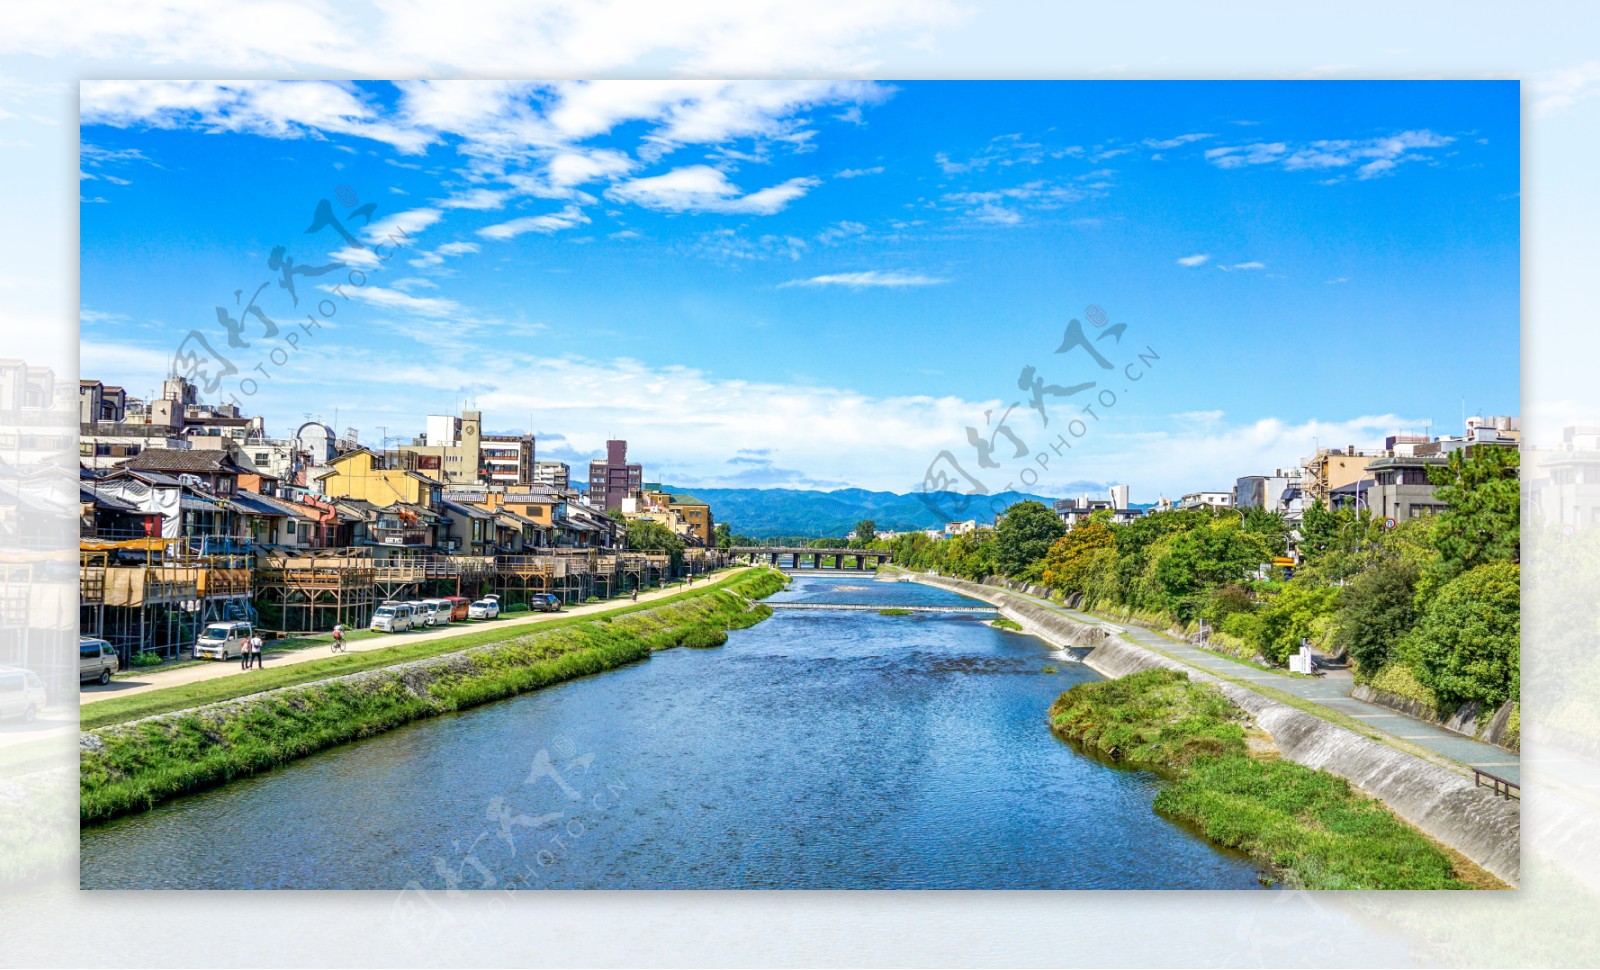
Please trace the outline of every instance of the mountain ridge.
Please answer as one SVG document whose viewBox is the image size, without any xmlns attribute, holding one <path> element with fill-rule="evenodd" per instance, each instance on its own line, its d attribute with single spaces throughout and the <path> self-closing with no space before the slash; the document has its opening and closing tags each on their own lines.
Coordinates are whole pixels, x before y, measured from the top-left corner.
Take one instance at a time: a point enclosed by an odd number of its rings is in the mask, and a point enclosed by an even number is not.
<svg viewBox="0 0 1600 970">
<path fill-rule="evenodd" d="M 1028 493 L 1006 492 L 983 496 L 970 496 L 957 493 L 899 493 L 853 488 L 826 491 L 782 488 L 695 488 L 665 486 L 665 492 L 693 495 L 711 504 L 716 522 L 729 524 L 734 533 L 759 539 L 781 536 L 821 538 L 844 537 L 860 520 L 871 519 L 879 530 L 909 531 L 941 527 L 951 521 L 977 520 L 978 524 L 992 524 L 995 513 L 1021 501 L 1040 501 L 1048 507 L 1055 499 Z"/>
</svg>

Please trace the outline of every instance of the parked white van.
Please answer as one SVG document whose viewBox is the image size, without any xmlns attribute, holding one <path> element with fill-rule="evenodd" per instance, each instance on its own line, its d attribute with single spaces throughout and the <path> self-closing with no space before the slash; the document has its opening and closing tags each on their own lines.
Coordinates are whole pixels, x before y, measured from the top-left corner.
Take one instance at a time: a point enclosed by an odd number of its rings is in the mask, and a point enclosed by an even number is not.
<svg viewBox="0 0 1600 970">
<path fill-rule="evenodd" d="M 46 692 L 41 679 L 31 671 L 13 668 L 0 668 L 0 718 L 20 717 L 31 723 L 46 703 Z"/>
<path fill-rule="evenodd" d="M 112 675 L 118 672 L 120 664 L 119 657 L 115 649 L 106 640 L 90 637 L 80 637 L 80 683 L 87 681 L 94 681 L 104 685 L 109 683 Z"/>
<path fill-rule="evenodd" d="M 432 625 L 446 625 L 451 622 L 454 605 L 448 599 L 438 598 L 425 601 L 432 612 Z"/>
<path fill-rule="evenodd" d="M 413 618 L 412 623 L 413 627 L 428 627 L 435 625 L 435 618 L 432 609 L 426 601 L 414 600 L 407 603 L 413 611 Z"/>
<path fill-rule="evenodd" d="M 244 621 L 231 621 L 208 624 L 201 632 L 193 649 L 194 659 L 212 659 L 227 660 L 236 658 L 242 655 L 244 641 L 253 635 L 252 624 Z"/>
<path fill-rule="evenodd" d="M 411 605 L 406 603 L 390 603 L 379 606 L 375 611 L 369 629 L 381 632 L 401 632 L 410 630 L 414 624 L 414 611 Z"/>
</svg>

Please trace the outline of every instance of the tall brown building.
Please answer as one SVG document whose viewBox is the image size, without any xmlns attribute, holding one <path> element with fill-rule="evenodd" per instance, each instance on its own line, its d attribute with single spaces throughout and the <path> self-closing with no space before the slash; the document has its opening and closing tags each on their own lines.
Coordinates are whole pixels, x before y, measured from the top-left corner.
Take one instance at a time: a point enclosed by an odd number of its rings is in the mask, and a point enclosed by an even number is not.
<svg viewBox="0 0 1600 970">
<path fill-rule="evenodd" d="M 638 497 L 642 491 L 643 481 L 641 464 L 626 462 L 627 441 L 623 440 L 608 440 L 606 444 L 607 458 L 591 460 L 589 474 L 589 490 L 590 502 L 609 511 L 620 509 L 625 498 Z"/>
</svg>

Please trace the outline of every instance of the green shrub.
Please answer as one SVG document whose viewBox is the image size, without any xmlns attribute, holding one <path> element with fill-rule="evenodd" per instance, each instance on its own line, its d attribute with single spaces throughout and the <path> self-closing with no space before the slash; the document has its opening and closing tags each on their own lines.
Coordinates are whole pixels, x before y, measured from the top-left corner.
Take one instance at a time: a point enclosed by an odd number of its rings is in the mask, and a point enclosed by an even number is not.
<svg viewBox="0 0 1600 970">
<path fill-rule="evenodd" d="M 1419 680 L 1450 707 L 1472 700 L 1493 708 L 1519 695 L 1520 643 L 1520 567 L 1515 563 L 1493 562 L 1473 568 L 1444 584 L 1426 605 L 1421 620 L 1401 648 L 1416 669 Z"/>
<path fill-rule="evenodd" d="M 163 663 L 163 658 L 153 652 L 147 651 L 142 651 L 134 653 L 131 659 L 131 666 L 137 668 L 144 668 L 158 666 Z"/>
<path fill-rule="evenodd" d="M 1335 622 L 1336 642 L 1347 650 L 1356 667 L 1357 676 L 1363 678 L 1371 675 L 1388 663 L 1391 653 L 1416 624 L 1417 612 L 1414 604 L 1421 571 L 1416 563 L 1399 560 L 1387 560 L 1357 574 L 1349 586 Z"/>
<path fill-rule="evenodd" d="M 1428 839 L 1396 818 L 1382 803 L 1362 795 L 1339 777 L 1289 762 L 1252 757 L 1246 739 L 1249 718 L 1217 690 L 1172 670 L 1154 669 L 1108 681 L 1078 685 L 1063 693 L 1049 711 L 1053 730 L 1127 766 L 1156 769 L 1175 780 L 1155 797 L 1154 809 L 1166 816 L 1194 827 L 1215 843 L 1240 850 L 1270 867 L 1278 879 L 1293 887 L 1311 889 L 1422 889 L 1469 888 L 1455 877 L 1453 860 Z"/>
<path fill-rule="evenodd" d="M 1113 680 L 1080 684 L 1063 693 L 1049 710 L 1050 725 L 1059 734 L 1095 750 L 1108 758 L 1138 767 L 1167 768 L 1185 765 L 1199 756 L 1244 753 L 1244 715 L 1212 686 L 1194 683 L 1183 673 L 1158 667 Z"/>
<path fill-rule="evenodd" d="M 1211 841 L 1239 850 L 1270 865 L 1290 887 L 1309 889 L 1457 889 L 1469 887 L 1454 877 L 1452 860 L 1426 837 L 1398 820 L 1382 803 L 1358 793 L 1342 778 L 1287 761 L 1261 761 L 1241 756 L 1198 759 L 1184 777 L 1157 795 L 1154 806 L 1159 813 L 1195 826 Z"/>
<path fill-rule="evenodd" d="M 1439 712 L 1441 708 L 1439 697 L 1420 680 L 1413 669 L 1402 663 L 1396 662 L 1385 666 L 1370 678 L 1368 682 L 1372 688 L 1384 691 L 1425 704 L 1430 711 Z"/>
</svg>

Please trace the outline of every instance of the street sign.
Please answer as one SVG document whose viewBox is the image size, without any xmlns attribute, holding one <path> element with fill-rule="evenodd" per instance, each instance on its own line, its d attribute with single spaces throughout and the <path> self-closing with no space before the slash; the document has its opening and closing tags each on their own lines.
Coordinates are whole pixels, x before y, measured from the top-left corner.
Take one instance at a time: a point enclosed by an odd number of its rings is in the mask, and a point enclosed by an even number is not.
<svg viewBox="0 0 1600 970">
<path fill-rule="evenodd" d="M 1385 529 L 1392 529 L 1396 527 L 1397 523 L 1396 519 L 1392 517 L 1387 517 L 1384 522 Z"/>
<path fill-rule="evenodd" d="M 1272 564 L 1277 567 L 1292 567 L 1295 565 L 1295 561 L 1291 558 L 1285 557 L 1276 557 L 1272 560 Z"/>
</svg>

